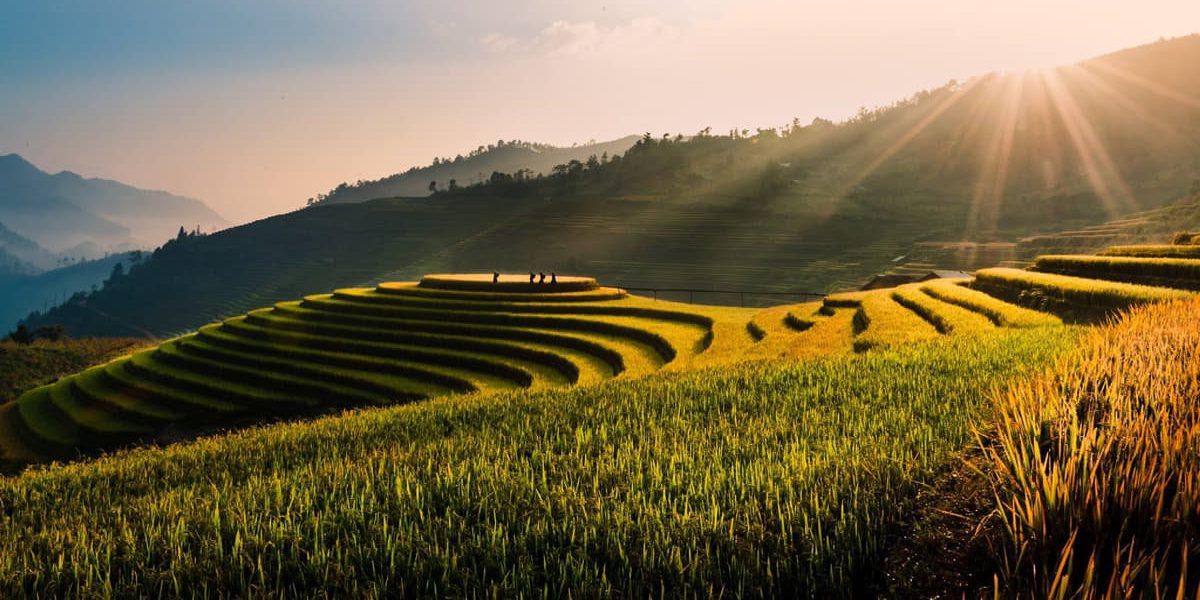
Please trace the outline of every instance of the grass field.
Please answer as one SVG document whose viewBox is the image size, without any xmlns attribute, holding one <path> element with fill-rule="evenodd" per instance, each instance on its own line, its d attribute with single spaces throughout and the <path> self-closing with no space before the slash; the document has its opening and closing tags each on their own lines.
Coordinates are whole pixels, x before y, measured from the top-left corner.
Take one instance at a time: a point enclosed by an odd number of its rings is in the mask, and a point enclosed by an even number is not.
<svg viewBox="0 0 1200 600">
<path fill-rule="evenodd" d="M 97 363 L 147 345 L 147 340 L 132 338 L 89 338 L 80 340 L 68 339 L 57 341 L 39 340 L 31 344 L 19 344 L 9 341 L 0 342 L 0 403 L 14 399 L 21 393 L 36 386 L 51 382 L 62 376 L 69 375 Z"/>
<path fill-rule="evenodd" d="M 0 591 L 9 596 L 53 590 L 66 595 L 172 595 L 186 592 L 369 596 L 400 594 L 491 595 L 802 594 L 847 597 L 882 586 L 877 562 L 888 541 L 911 515 L 915 490 L 970 439 L 970 427 L 984 412 L 978 398 L 993 385 L 1027 373 L 1073 345 L 1074 329 L 1044 328 L 955 338 L 945 344 L 806 362 L 767 362 L 564 390 L 460 396 L 303 423 L 278 425 L 156 450 L 136 450 L 80 464 L 37 469 L 0 481 Z"/>
</svg>

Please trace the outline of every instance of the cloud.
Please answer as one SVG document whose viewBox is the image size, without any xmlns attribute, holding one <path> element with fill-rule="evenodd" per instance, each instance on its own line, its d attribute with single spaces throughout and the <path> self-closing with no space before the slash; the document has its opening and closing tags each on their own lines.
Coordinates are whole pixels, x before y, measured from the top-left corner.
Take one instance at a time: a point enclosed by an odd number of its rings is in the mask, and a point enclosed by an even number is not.
<svg viewBox="0 0 1200 600">
<path fill-rule="evenodd" d="M 498 33 L 488 33 L 480 38 L 479 42 L 481 47 L 486 51 L 492 53 L 501 53 L 508 50 L 518 43 L 518 39 Z"/>
<path fill-rule="evenodd" d="M 636 55 L 665 49 L 681 39 L 681 33 L 679 29 L 655 17 L 640 17 L 621 24 L 606 26 L 593 21 L 574 21 L 560 20 L 552 22 L 532 37 L 523 40 L 498 33 L 490 33 L 480 38 L 480 45 L 484 50 L 495 53 L 518 50 L 537 55 L 558 56 L 597 56 Z"/>
</svg>

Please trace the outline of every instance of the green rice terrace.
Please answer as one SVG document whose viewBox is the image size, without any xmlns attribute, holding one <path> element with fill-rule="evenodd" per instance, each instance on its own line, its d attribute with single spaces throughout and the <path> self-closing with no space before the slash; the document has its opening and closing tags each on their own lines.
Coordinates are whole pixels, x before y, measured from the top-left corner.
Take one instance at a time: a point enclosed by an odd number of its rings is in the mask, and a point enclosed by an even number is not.
<svg viewBox="0 0 1200 600">
<path fill-rule="evenodd" d="M 312 295 L 233 317 L 29 390 L 0 407 L 0 449 L 9 465 L 34 465 L 0 482 L 0 594 L 156 596 L 203 593 L 357 596 L 452 595 L 701 595 L 916 596 L 1021 590 L 1040 595 L 1121 581 L 1185 590 L 1200 584 L 1170 559 L 1150 569 L 1096 573 L 1059 538 L 1043 540 L 1011 521 L 987 526 L 986 514 L 1008 515 L 1032 483 L 1000 474 L 979 480 L 956 467 L 988 433 L 994 393 L 1073 355 L 1095 325 L 1151 304 L 1182 306 L 1200 290 L 1200 259 L 1180 247 L 1113 247 L 1103 254 L 1042 256 L 1027 270 L 991 267 L 963 280 L 937 279 L 885 289 L 832 294 L 818 301 L 762 309 L 685 304 L 636 296 L 584 276 L 451 274 Z M 986 537 L 1004 559 L 937 559 L 918 569 L 904 555 L 952 537 L 962 554 Z M 952 502 L 984 508 L 965 534 L 936 520 L 973 510 Z M 1014 539 L 1038 552 L 1010 551 Z"/>
</svg>

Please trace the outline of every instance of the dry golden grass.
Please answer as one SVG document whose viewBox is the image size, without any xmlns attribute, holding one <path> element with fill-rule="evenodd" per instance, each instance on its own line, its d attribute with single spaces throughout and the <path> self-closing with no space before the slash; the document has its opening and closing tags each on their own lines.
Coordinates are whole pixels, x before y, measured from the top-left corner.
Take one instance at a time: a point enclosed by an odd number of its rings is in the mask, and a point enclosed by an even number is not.
<svg viewBox="0 0 1200 600">
<path fill-rule="evenodd" d="M 1200 321 L 1200 299 L 1136 308 L 1120 322 L 1095 329 L 1076 354 L 1045 375 L 1019 383 L 995 397 L 995 427 L 984 434 L 982 447 L 1008 537 L 1003 574 L 1010 593 L 1043 597 L 1127 597 L 1200 598 L 1200 567 L 1187 564 L 1189 556 L 1200 556 Z"/>
</svg>

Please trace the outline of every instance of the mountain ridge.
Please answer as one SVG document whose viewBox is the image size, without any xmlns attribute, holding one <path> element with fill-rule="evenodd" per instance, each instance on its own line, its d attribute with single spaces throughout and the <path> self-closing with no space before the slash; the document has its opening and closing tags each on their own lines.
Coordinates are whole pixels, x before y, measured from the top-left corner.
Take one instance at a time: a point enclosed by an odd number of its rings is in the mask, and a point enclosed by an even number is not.
<svg viewBox="0 0 1200 600">
<path fill-rule="evenodd" d="M 100 250 L 132 246 L 151 247 L 169 239 L 180 225 L 210 229 L 228 226 L 228 222 L 201 201 L 159 190 L 146 190 L 111 179 L 87 178 L 67 170 L 51 174 L 42 170 L 18 153 L 0 155 L 0 222 L 49 250 L 62 251 L 92 241 Z"/>
</svg>

